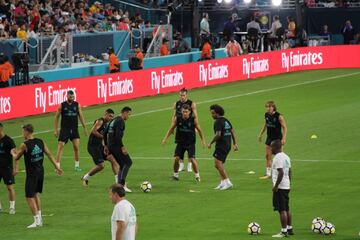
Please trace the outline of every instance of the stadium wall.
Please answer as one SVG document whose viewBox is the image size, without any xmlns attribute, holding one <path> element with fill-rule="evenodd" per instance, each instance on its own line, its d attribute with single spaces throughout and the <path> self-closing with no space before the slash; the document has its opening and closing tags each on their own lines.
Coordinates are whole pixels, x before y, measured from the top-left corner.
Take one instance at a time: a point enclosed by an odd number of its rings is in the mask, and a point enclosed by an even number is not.
<svg viewBox="0 0 360 240">
<path fill-rule="evenodd" d="M 254 78 L 291 72 L 306 70 L 340 68 L 360 68 L 360 45 L 347 45 L 345 46 L 336 46 L 301 48 L 247 55 L 231 58 L 225 58 L 199 62 L 120 73 L 103 75 L 31 85 L 2 89 L 0 93 L 0 120 L 4 120 L 32 115 L 54 112 L 62 102 L 66 100 L 66 91 L 72 89 L 75 93 L 75 97 L 84 107 L 111 102 L 174 92 L 184 87 L 191 89 L 237 81 L 253 79 Z"/>
</svg>

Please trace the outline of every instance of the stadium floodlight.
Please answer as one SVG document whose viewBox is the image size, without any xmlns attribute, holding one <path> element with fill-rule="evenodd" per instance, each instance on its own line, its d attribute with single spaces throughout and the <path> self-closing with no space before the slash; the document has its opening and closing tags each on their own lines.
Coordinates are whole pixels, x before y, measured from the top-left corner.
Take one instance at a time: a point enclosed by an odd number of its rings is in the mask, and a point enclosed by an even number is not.
<svg viewBox="0 0 360 240">
<path fill-rule="evenodd" d="M 247 4 L 251 3 L 251 0 L 244 0 L 244 3 Z"/>
<path fill-rule="evenodd" d="M 198 0 L 198 2 L 202 2 L 202 0 Z"/>
<path fill-rule="evenodd" d="M 222 3 L 222 0 L 217 0 L 217 3 L 220 4 Z"/>
<path fill-rule="evenodd" d="M 224 0 L 226 4 L 227 3 L 231 3 L 233 1 L 231 0 Z"/>
<path fill-rule="evenodd" d="M 278 7 L 282 4 L 282 0 L 272 0 L 272 5 L 276 7 Z"/>
</svg>

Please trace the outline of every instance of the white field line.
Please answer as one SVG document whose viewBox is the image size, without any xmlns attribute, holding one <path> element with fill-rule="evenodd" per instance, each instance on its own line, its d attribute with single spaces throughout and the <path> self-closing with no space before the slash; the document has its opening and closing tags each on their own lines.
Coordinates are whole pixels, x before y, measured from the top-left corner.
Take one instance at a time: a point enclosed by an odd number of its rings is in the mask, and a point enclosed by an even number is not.
<svg viewBox="0 0 360 240">
<path fill-rule="evenodd" d="M 209 99 L 210 100 L 201 101 L 196 103 L 197 105 L 202 104 L 220 101 L 236 98 L 241 97 L 252 95 L 279 90 L 289 88 L 306 85 L 322 82 L 330 80 L 337 79 L 350 76 L 359 75 L 360 73 L 360 72 L 356 72 L 354 73 L 346 74 L 329 77 L 316 80 L 308 81 L 277 87 L 264 89 L 251 92 L 234 95 L 226 97 Z M 170 110 L 173 108 L 171 107 L 165 107 L 167 108 L 162 108 L 143 112 L 131 115 L 134 117 L 155 113 Z M 46 130 L 35 132 L 35 134 L 42 134 L 46 133 L 53 132 L 53 129 L 49 130 Z M 15 139 L 23 137 L 20 135 L 18 136 L 12 137 Z M 87 122 L 86 125 L 90 125 L 94 123 L 92 122 Z"/>
<path fill-rule="evenodd" d="M 352 163 L 360 163 L 360 160 L 356 161 L 357 160 L 348 160 L 332 159 L 334 160 L 328 159 L 321 159 L 323 160 L 317 159 L 294 159 L 293 162 L 333 162 Z M 135 156 L 131 156 L 132 159 L 147 160 L 173 160 L 173 158 L 171 155 L 168 157 L 147 157 Z M 226 160 L 235 161 L 261 161 L 265 162 L 265 159 L 247 158 L 230 158 Z M 199 157 L 198 160 L 214 160 L 214 158 L 208 157 Z M 74 158 L 73 157 L 73 156 L 63 156 L 63 158 L 70 159 Z M 79 157 L 82 159 L 91 159 L 90 155 L 89 157 Z"/>
</svg>

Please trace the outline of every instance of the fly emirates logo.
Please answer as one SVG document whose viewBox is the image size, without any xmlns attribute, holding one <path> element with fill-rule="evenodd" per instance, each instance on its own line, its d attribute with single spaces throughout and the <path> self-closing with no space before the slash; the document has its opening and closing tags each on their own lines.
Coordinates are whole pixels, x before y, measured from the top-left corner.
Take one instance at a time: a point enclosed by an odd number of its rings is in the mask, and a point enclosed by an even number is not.
<svg viewBox="0 0 360 240">
<path fill-rule="evenodd" d="M 155 71 L 151 71 L 151 86 L 152 90 L 157 90 L 158 95 L 161 91 L 161 89 L 164 89 L 179 86 L 183 86 L 184 82 L 183 72 L 176 71 L 174 72 L 170 69 L 168 70 L 161 70 L 159 74 Z"/>
<path fill-rule="evenodd" d="M 6 114 L 11 112 L 11 102 L 10 97 L 6 97 L 0 96 L 0 114 Z"/>
<path fill-rule="evenodd" d="M 229 77 L 229 69 L 228 65 L 223 65 L 225 64 L 220 65 L 216 62 L 214 66 L 212 63 L 208 63 L 207 65 L 201 64 L 199 66 L 199 76 L 200 82 L 204 82 L 205 83 L 205 87 L 208 83 L 208 81 L 212 81 L 224 79 Z"/>
<path fill-rule="evenodd" d="M 246 78 L 250 78 L 252 74 L 260 73 L 269 71 L 269 59 L 263 58 L 264 59 L 260 59 L 258 56 L 256 59 L 253 57 L 251 57 L 250 60 L 246 58 L 243 59 L 243 66 L 242 73 L 248 77 Z"/>
<path fill-rule="evenodd" d="M 41 108 L 43 112 L 46 112 L 48 106 L 49 107 L 55 106 L 59 105 L 67 99 L 67 93 L 70 89 L 74 92 L 75 98 L 76 100 L 76 88 L 68 87 L 70 86 L 64 87 L 60 84 L 57 87 L 53 86 L 48 86 L 47 88 L 39 87 L 35 88 L 35 105 L 36 109 Z"/>
<path fill-rule="evenodd" d="M 118 77 L 114 79 L 110 77 L 106 80 L 102 79 L 98 79 L 97 82 L 97 95 L 98 99 L 103 99 L 105 103 L 107 102 L 108 98 L 108 97 L 112 97 L 129 94 L 133 93 L 134 91 L 133 79 L 121 79 L 119 75 Z"/>
<path fill-rule="evenodd" d="M 319 52 L 320 53 L 314 53 L 310 52 L 304 53 L 300 53 L 300 51 L 295 52 L 291 51 L 288 55 L 287 53 L 282 53 L 282 58 L 281 60 L 282 68 L 289 72 L 290 68 L 295 67 L 307 66 L 312 65 L 318 65 L 323 63 L 323 53 Z"/>
</svg>

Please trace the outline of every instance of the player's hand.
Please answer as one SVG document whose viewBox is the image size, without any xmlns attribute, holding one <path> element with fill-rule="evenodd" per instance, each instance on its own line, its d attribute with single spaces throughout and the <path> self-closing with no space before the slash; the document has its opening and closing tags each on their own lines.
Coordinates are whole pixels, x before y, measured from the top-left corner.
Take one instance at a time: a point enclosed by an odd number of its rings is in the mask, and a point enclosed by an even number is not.
<svg viewBox="0 0 360 240">
<path fill-rule="evenodd" d="M 284 137 L 281 141 L 282 145 L 285 145 L 286 141 L 286 139 Z"/>
<path fill-rule="evenodd" d="M 278 190 L 278 186 L 274 186 L 272 189 L 273 192 L 277 192 Z"/>
<path fill-rule="evenodd" d="M 162 145 L 166 145 L 167 142 L 164 138 L 162 141 Z"/>
<path fill-rule="evenodd" d="M 18 174 L 19 170 L 18 169 L 14 169 L 12 175 L 15 176 Z"/>
<path fill-rule="evenodd" d="M 57 128 L 54 132 L 54 135 L 57 139 L 59 135 L 58 132 Z"/>
<path fill-rule="evenodd" d="M 121 150 L 124 155 L 128 155 L 128 150 L 124 147 L 122 147 Z"/>
<path fill-rule="evenodd" d="M 63 174 L 63 170 L 61 168 L 57 168 L 55 169 L 57 176 L 61 176 Z"/>
<path fill-rule="evenodd" d="M 207 145 L 208 149 L 211 149 L 211 144 L 210 143 Z"/>
<path fill-rule="evenodd" d="M 236 144 L 233 145 L 233 150 L 236 151 L 238 151 L 238 145 Z"/>
</svg>

